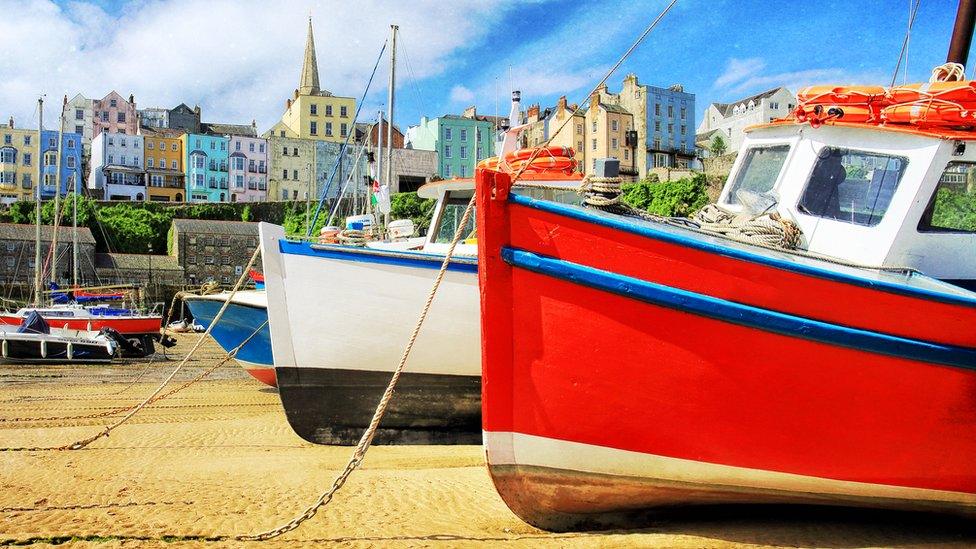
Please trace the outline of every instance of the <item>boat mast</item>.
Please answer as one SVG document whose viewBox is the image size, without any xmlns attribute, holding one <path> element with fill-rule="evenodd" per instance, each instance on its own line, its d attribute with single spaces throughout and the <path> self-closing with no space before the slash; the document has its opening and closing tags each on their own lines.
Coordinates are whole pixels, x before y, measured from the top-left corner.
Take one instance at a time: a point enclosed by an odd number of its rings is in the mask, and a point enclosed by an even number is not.
<svg viewBox="0 0 976 549">
<path fill-rule="evenodd" d="M 43 158 L 42 154 L 43 148 L 41 144 L 41 137 L 43 130 L 43 97 L 38 97 L 38 151 L 41 158 L 37 159 L 38 172 L 38 181 L 34 184 L 35 196 L 35 250 L 34 273 L 34 285 L 35 289 L 34 302 L 34 307 L 40 307 L 42 298 L 41 249 L 41 206 L 40 185 L 43 180 Z"/>
<path fill-rule="evenodd" d="M 388 98 L 388 109 L 390 120 L 387 125 L 387 153 L 386 174 L 385 181 L 387 193 L 392 190 L 392 180 L 393 130 L 395 91 L 396 63 L 396 41 L 398 25 L 391 25 L 391 48 L 390 71 Z M 390 222 L 390 211 L 384 212 L 384 227 L 388 227 Z"/>
<path fill-rule="evenodd" d="M 383 177 L 382 171 L 383 165 L 383 143 L 384 113 L 381 109 L 378 113 L 378 120 L 377 125 L 378 129 L 377 134 L 376 174 L 376 178 L 375 180 L 378 186 Z M 369 200 L 367 200 L 367 213 L 372 215 L 372 194 L 369 194 Z M 371 182 L 369 192 L 372 193 L 373 191 Z M 379 198 L 377 195 L 377 201 Z"/>
<path fill-rule="evenodd" d="M 55 183 L 54 224 L 51 248 L 51 280 L 57 283 L 58 241 L 58 232 L 60 212 L 61 168 L 60 162 L 62 154 L 63 124 L 67 100 L 66 94 L 63 98 L 61 114 L 59 120 L 57 137 L 55 167 Z"/>
<path fill-rule="evenodd" d="M 947 63 L 958 63 L 964 66 L 968 59 L 973 35 L 974 27 L 976 24 L 976 0 L 960 0 L 955 21 L 948 53 L 947 58 Z"/>
</svg>

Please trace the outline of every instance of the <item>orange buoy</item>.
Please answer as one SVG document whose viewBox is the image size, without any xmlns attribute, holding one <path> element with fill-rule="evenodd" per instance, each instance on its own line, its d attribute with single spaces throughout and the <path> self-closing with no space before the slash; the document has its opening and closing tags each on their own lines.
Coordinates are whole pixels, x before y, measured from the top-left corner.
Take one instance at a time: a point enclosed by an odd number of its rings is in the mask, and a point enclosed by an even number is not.
<svg viewBox="0 0 976 549">
<path fill-rule="evenodd" d="M 909 124 L 921 127 L 930 126 L 976 126 L 976 110 L 971 110 L 956 102 L 936 100 L 925 100 L 909 103 L 892 105 L 883 109 L 881 115 L 883 122 L 898 124 Z"/>
<path fill-rule="evenodd" d="M 800 104 L 793 113 L 799 122 L 810 122 L 816 124 L 832 121 L 839 121 L 855 123 L 877 123 L 880 119 L 881 107 L 869 104 Z"/>
<path fill-rule="evenodd" d="M 820 104 L 865 104 L 885 101 L 885 88 L 880 86 L 841 86 L 822 85 L 818 86 L 811 86 L 801 89 L 797 94 L 798 103 L 811 105 Z"/>
<path fill-rule="evenodd" d="M 893 104 L 912 103 L 928 100 L 937 100 L 960 103 L 967 108 L 976 107 L 976 81 L 970 80 L 966 81 L 938 82 L 911 84 L 893 87 L 887 93 L 888 102 Z"/>
<path fill-rule="evenodd" d="M 521 172 L 528 175 L 543 175 L 560 176 L 573 174 L 577 168 L 577 162 L 575 158 L 575 152 L 571 147 L 551 146 L 549 147 L 520 149 L 506 154 L 503 161 L 497 157 L 488 158 L 478 163 L 478 168 L 515 173 Z"/>
</svg>

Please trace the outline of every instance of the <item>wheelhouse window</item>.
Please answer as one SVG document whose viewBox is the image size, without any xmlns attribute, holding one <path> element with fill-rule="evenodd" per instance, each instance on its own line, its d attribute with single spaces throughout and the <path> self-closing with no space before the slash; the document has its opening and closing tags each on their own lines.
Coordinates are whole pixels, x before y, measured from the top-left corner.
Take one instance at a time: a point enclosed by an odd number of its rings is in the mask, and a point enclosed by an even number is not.
<svg viewBox="0 0 976 549">
<path fill-rule="evenodd" d="M 471 197 L 473 191 L 448 191 L 437 227 L 434 242 L 439 243 L 450 243 L 454 237 Z M 475 212 L 472 212 L 461 234 L 462 241 L 475 236 Z"/>
<path fill-rule="evenodd" d="M 798 205 L 799 211 L 811 215 L 866 226 L 875 226 L 881 221 L 889 206 L 907 165 L 907 158 L 875 153 L 829 147 L 825 147 L 821 152 Z"/>
<path fill-rule="evenodd" d="M 918 231 L 929 232 L 953 232 L 976 233 L 976 163 L 962 162 L 951 162 L 943 173 L 935 192 L 918 226 Z"/>
<path fill-rule="evenodd" d="M 771 146 L 752 147 L 747 150 L 743 161 L 728 192 L 726 199 L 727 204 L 739 204 L 746 205 L 749 200 L 745 195 L 765 195 L 771 192 L 783 168 L 790 149 L 790 145 L 775 145 Z"/>
</svg>

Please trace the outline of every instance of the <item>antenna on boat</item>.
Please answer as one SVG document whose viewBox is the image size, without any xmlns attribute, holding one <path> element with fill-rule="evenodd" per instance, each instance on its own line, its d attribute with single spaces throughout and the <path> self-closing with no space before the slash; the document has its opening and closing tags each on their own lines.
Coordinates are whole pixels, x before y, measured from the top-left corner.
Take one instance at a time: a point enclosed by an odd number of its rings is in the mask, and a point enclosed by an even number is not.
<svg viewBox="0 0 976 549">
<path fill-rule="evenodd" d="M 960 0 L 947 56 L 947 63 L 957 63 L 964 66 L 967 62 L 970 51 L 974 28 L 976 25 L 976 0 Z M 955 79 L 960 80 L 966 77 L 964 74 Z"/>
</svg>

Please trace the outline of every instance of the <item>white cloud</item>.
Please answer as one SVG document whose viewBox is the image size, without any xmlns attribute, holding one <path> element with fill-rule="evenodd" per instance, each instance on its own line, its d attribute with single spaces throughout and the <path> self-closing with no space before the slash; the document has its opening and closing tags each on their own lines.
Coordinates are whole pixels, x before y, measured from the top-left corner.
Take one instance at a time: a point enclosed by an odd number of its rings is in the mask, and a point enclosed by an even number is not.
<svg viewBox="0 0 976 549">
<path fill-rule="evenodd" d="M 723 95 L 733 97 L 761 91 L 776 87 L 786 87 L 795 93 L 800 88 L 811 85 L 830 83 L 842 85 L 884 82 L 885 76 L 877 72 L 853 72 L 840 68 L 814 68 L 801 70 L 777 72 L 770 74 L 766 73 L 767 63 L 761 58 L 738 59 L 730 58 L 726 66 L 726 70 L 713 82 L 713 87 Z"/>
<path fill-rule="evenodd" d="M 467 105 L 474 101 L 476 95 L 469 89 L 462 85 L 456 85 L 451 89 L 450 96 L 450 100 L 453 102 Z"/>
<path fill-rule="evenodd" d="M 475 1 L 407 3 L 385 0 L 363 0 L 351 10 L 311 1 L 269 2 L 254 0 L 157 0 L 126 5 L 120 14 L 108 13 L 93 4 L 74 2 L 62 8 L 48 0 L 6 0 L 0 27 L 0 117 L 15 116 L 20 126 L 30 126 L 38 93 L 48 94 L 48 105 L 57 105 L 62 95 L 100 98 L 113 89 L 124 95 L 134 94 L 139 107 L 171 107 L 183 102 L 201 105 L 204 120 L 246 124 L 255 118 L 261 131 L 276 121 L 298 81 L 304 47 L 308 12 L 312 13 L 322 87 L 334 93 L 359 98 L 384 40 L 388 37 L 390 21 L 400 25 L 400 44 L 410 63 L 410 71 L 398 71 L 398 85 L 443 73 L 451 66 L 456 52 L 484 40 L 494 21 L 503 16 L 507 7 Z M 382 61 L 368 102 L 384 102 L 387 64 Z M 430 21 L 437 21 L 438 32 L 430 32 Z M 57 116 L 46 109 L 51 121 Z"/>
<path fill-rule="evenodd" d="M 766 63 L 762 59 L 758 58 L 739 59 L 733 58 L 728 61 L 725 72 L 717 78 L 713 85 L 717 88 L 722 88 L 742 81 L 760 72 L 766 67 Z"/>
</svg>

